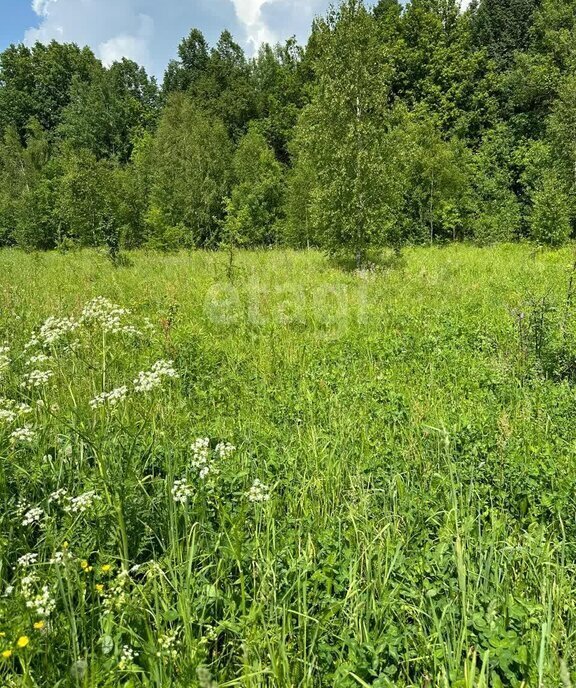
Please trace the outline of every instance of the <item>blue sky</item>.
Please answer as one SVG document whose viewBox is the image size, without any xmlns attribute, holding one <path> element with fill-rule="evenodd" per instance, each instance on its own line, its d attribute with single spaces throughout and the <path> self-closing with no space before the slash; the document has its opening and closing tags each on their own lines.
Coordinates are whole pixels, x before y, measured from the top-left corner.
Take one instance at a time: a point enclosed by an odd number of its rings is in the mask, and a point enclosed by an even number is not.
<svg viewBox="0 0 576 688">
<path fill-rule="evenodd" d="M 262 41 L 284 40 L 294 34 L 302 41 L 306 40 L 313 16 L 327 10 L 331 0 L 0 0 L 0 51 L 12 43 L 57 40 L 91 46 L 99 58 L 108 63 L 125 56 L 145 65 L 151 73 L 161 76 L 169 59 L 175 56 L 177 45 L 193 26 L 200 28 L 211 43 L 215 42 L 222 29 L 229 28 L 238 40 L 251 54 Z"/>
</svg>

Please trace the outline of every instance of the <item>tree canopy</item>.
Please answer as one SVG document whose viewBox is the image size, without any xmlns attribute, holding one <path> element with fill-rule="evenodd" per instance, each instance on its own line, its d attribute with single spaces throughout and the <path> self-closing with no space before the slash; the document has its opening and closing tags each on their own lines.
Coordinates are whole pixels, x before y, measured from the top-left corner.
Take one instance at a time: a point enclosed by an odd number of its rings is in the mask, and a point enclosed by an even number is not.
<svg viewBox="0 0 576 688">
<path fill-rule="evenodd" d="M 409 242 L 434 242 L 466 239 L 481 243 L 522 238 L 555 245 L 571 237 L 576 225 L 576 135 L 576 2 L 572 0 L 476 0 L 463 12 L 457 0 L 380 0 L 370 7 L 361 0 L 345 0 L 314 21 L 306 46 L 291 39 L 280 45 L 263 45 L 249 57 L 226 29 L 212 46 L 196 27 L 178 45 L 177 58 L 168 63 L 161 86 L 139 65 L 126 59 L 105 68 L 89 48 L 57 43 L 11 46 L 0 54 L 0 244 L 45 249 L 69 244 L 98 245 L 117 240 L 128 248 L 145 245 L 163 248 L 267 245 L 276 242 L 298 246 L 319 245 L 334 254 L 347 253 L 361 263 L 372 249 L 399 248 Z"/>
</svg>

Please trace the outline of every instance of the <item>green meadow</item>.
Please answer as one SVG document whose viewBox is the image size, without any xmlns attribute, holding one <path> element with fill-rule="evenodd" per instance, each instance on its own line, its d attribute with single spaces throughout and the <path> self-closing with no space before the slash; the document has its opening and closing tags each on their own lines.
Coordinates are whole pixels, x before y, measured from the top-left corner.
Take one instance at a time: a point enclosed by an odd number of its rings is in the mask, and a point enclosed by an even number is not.
<svg viewBox="0 0 576 688">
<path fill-rule="evenodd" d="M 115 267 L 102 252 L 41 253 L 0 252 L 0 683 L 3 687 L 144 686 L 280 688 L 571 686 L 576 677 L 576 324 L 573 299 L 573 246 L 552 252 L 520 244 L 481 249 L 457 243 L 446 247 L 407 249 L 401 258 L 374 269 L 347 271 L 316 252 L 271 250 L 237 253 L 231 265 L 225 252 L 129 253 L 124 265 Z"/>
</svg>

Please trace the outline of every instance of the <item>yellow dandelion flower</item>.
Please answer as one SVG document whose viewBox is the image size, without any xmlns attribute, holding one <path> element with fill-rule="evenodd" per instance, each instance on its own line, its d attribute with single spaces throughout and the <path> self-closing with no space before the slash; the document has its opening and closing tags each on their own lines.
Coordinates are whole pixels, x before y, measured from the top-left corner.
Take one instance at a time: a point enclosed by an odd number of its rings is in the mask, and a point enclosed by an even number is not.
<svg viewBox="0 0 576 688">
<path fill-rule="evenodd" d="M 103 564 L 101 568 L 102 573 L 107 573 L 111 571 L 112 567 L 110 564 Z"/>
<path fill-rule="evenodd" d="M 43 620 L 41 620 L 34 623 L 34 629 L 36 630 L 40 630 L 44 629 L 46 624 L 45 623 Z"/>
<path fill-rule="evenodd" d="M 81 568 L 84 570 L 88 569 L 89 567 L 89 562 L 86 560 L 82 560 L 80 563 Z"/>
<path fill-rule="evenodd" d="M 18 638 L 17 643 L 17 647 L 22 649 L 23 648 L 27 647 L 30 641 L 29 637 L 27 636 L 22 636 Z"/>
<path fill-rule="evenodd" d="M 103 592 L 104 588 L 104 585 L 100 584 L 96 584 L 95 587 L 96 591 L 99 593 Z"/>
<path fill-rule="evenodd" d="M 1 655 L 3 659 L 9 659 L 12 655 L 12 651 L 8 649 L 2 652 Z"/>
</svg>

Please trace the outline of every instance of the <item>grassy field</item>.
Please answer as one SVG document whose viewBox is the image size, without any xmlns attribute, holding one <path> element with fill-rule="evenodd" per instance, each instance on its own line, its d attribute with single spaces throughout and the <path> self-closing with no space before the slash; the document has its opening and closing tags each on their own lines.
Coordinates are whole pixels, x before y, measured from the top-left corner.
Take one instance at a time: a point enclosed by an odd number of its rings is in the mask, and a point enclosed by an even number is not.
<svg viewBox="0 0 576 688">
<path fill-rule="evenodd" d="M 374 272 L 348 273 L 331 266 L 319 253 L 270 251 L 239 255 L 230 282 L 225 254 L 131 255 L 132 265 L 116 268 L 102 254 L 0 254 L 0 398 L 0 686 L 308 687 L 401 686 L 569 686 L 576 677 L 576 326 L 569 289 L 573 249 L 545 253 L 523 245 L 483 249 L 455 245 L 445 248 L 407 250 L 403 264 Z"/>
</svg>

